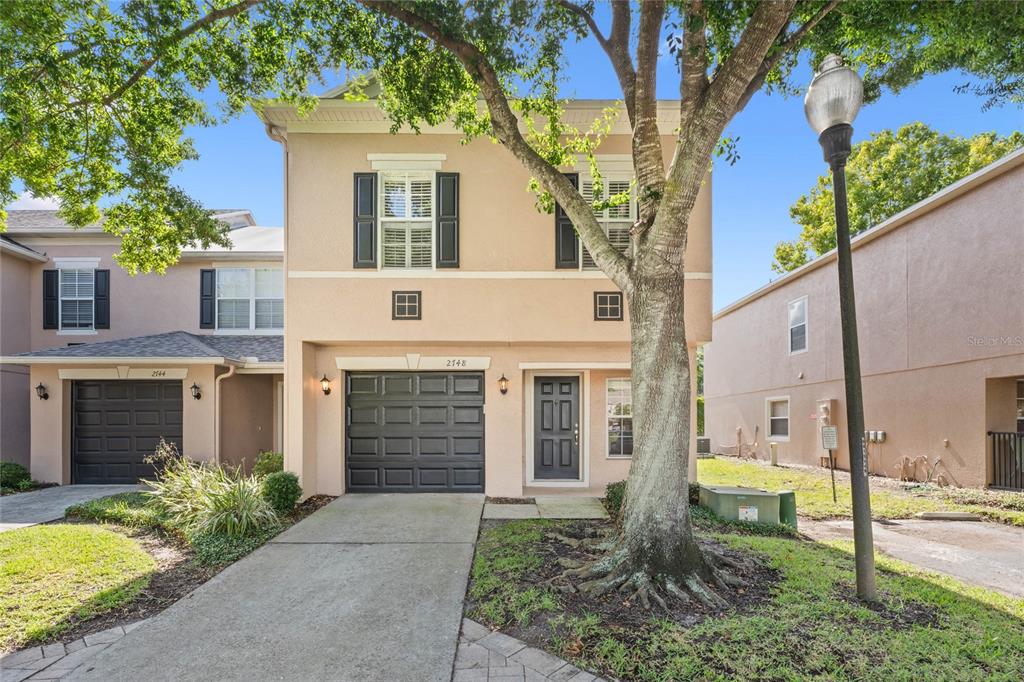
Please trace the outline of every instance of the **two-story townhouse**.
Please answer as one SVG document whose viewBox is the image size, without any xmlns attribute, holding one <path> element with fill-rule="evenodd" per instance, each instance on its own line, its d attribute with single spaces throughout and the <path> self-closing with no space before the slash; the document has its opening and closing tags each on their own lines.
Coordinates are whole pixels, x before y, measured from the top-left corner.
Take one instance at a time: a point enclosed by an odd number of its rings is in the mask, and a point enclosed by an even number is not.
<svg viewBox="0 0 1024 682">
<path fill-rule="evenodd" d="M 1024 487 L 1024 194 L 1024 149 L 994 163 L 855 237 L 852 245 L 869 470 L 873 473 L 968 486 Z M 808 465 L 828 463 L 821 439 L 821 425 L 838 426 L 838 466 L 849 467 L 835 252 L 834 250 L 724 308 L 714 316 L 713 341 L 705 348 L 706 431 L 716 452 L 736 453 L 737 448 L 766 460 L 773 446 L 780 461 Z"/>
<path fill-rule="evenodd" d="M 248 210 L 222 210 L 216 215 L 229 226 L 232 247 L 185 251 L 179 263 L 162 274 L 129 275 L 114 262 L 119 240 L 96 225 L 74 230 L 51 211 L 9 211 L 8 230 L 0 244 L 0 301 L 2 376 L 2 459 L 28 464 L 35 480 L 62 483 L 130 483 L 152 471 L 144 461 L 161 437 L 176 442 L 184 454 L 195 459 L 250 465 L 260 449 L 281 449 L 283 412 L 281 394 L 284 306 L 282 258 L 283 232 L 280 228 L 258 226 Z"/>
<path fill-rule="evenodd" d="M 627 477 L 632 449 L 629 322 L 623 295 L 592 262 L 563 213 L 542 214 L 528 188 L 529 174 L 506 149 L 485 138 L 467 142 L 451 124 L 390 134 L 391 125 L 374 100 L 346 101 L 340 89 L 324 96 L 317 111 L 305 116 L 289 106 L 271 104 L 260 112 L 272 138 L 282 143 L 285 157 L 285 467 L 299 473 L 306 493 L 437 491 L 476 491 L 498 496 L 602 491 L 606 483 Z M 710 177 L 691 222 L 686 263 L 685 316 L 691 353 L 710 338 L 711 295 Z M 604 179 L 614 193 L 629 187 L 633 179 L 628 124 L 622 115 L 596 154 Z M 627 249 L 636 207 L 634 202 L 599 214 L 612 240 Z M 567 103 L 566 118 L 583 129 L 615 102 L 586 100 Z M 678 102 L 659 102 L 662 131 L 671 131 L 678 116 Z M 566 169 L 585 193 L 594 191 L 583 160 Z M 676 139 L 668 134 L 662 139 L 666 163 L 670 163 Z"/>
</svg>

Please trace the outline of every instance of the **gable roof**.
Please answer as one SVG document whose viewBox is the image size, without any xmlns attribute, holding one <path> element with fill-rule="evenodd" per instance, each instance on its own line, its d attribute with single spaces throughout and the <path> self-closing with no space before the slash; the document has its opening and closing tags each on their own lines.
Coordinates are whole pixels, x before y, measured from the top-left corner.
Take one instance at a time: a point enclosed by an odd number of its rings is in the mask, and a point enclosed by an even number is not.
<svg viewBox="0 0 1024 682">
<path fill-rule="evenodd" d="M 283 359 L 283 337 L 279 335 L 202 335 L 181 331 L 40 350 L 1 358 L 2 362 L 9 364 L 52 364 L 84 362 L 88 363 L 144 360 L 177 361 L 192 364 L 229 364 L 245 366 L 282 363 Z"/>
</svg>

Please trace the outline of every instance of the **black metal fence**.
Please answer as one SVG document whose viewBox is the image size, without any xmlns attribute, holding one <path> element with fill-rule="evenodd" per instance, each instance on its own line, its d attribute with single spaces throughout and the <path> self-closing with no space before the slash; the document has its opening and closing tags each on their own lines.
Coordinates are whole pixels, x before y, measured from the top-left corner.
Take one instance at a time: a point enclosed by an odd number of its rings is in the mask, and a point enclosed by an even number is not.
<svg viewBox="0 0 1024 682">
<path fill-rule="evenodd" d="M 1008 432 L 990 432 L 988 434 L 991 444 L 991 449 L 993 462 L 990 487 L 995 488 L 1024 491 L 1024 433 Z"/>
</svg>

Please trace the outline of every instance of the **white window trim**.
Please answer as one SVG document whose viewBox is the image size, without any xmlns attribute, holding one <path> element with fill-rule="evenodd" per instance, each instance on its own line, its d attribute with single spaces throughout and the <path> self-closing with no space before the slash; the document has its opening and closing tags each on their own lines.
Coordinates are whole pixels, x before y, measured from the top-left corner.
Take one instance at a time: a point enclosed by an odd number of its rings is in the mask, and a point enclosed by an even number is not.
<svg viewBox="0 0 1024 682">
<path fill-rule="evenodd" d="M 437 215 L 438 211 L 436 195 L 436 172 L 429 172 L 431 187 L 430 193 L 432 214 L 430 218 L 385 218 L 383 205 L 384 177 L 389 174 L 396 173 L 407 173 L 412 174 L 425 173 L 423 169 L 411 168 L 408 163 L 377 173 L 378 197 L 378 213 L 376 222 L 377 262 L 377 271 L 392 273 L 400 272 L 409 273 L 418 273 L 437 271 L 436 262 Z M 385 222 L 400 223 L 410 223 L 417 222 L 431 225 L 431 239 L 430 243 L 431 263 L 430 268 L 401 267 L 384 267 L 383 258 L 383 230 Z M 411 208 L 411 190 L 407 185 L 406 192 L 407 205 Z M 440 166 L 438 161 L 438 171 Z"/>
<path fill-rule="evenodd" d="M 367 153 L 367 160 L 371 162 L 371 168 L 375 171 L 437 171 L 441 170 L 442 163 L 447 160 L 446 154 L 440 154 L 424 153 L 420 154 L 410 153 Z"/>
<path fill-rule="evenodd" d="M 528 371 L 524 373 L 524 382 L 526 402 L 526 455 L 524 462 L 526 483 L 527 487 L 574 488 L 587 488 L 590 483 L 590 371 Z M 534 479 L 534 385 L 537 376 L 580 376 L 581 402 L 580 406 L 581 418 L 580 451 L 580 479 Z"/>
<path fill-rule="evenodd" d="M 95 318 L 95 273 L 100 258 L 94 258 L 66 259 L 62 258 L 54 260 L 58 273 L 58 336 L 84 336 L 97 334 Z M 63 294 L 63 272 L 72 270 L 88 270 L 92 272 L 93 280 L 93 294 L 90 298 L 78 297 L 67 297 L 67 300 L 88 300 L 92 302 L 93 312 L 91 318 L 91 326 L 87 328 L 83 327 L 64 328 L 63 310 L 65 298 Z"/>
<path fill-rule="evenodd" d="M 608 409 L 610 405 L 608 394 L 609 390 L 609 383 L 616 380 L 623 380 L 631 382 L 631 376 L 628 375 L 624 376 L 610 376 L 605 379 L 605 408 L 604 429 L 604 438 L 606 459 L 611 460 L 632 460 L 633 454 L 625 455 L 614 455 L 609 452 L 609 438 L 610 434 L 609 427 L 609 413 Z M 632 395 L 630 398 L 630 404 L 632 407 Z M 630 417 L 632 419 L 632 408 Z"/>
<path fill-rule="evenodd" d="M 766 439 L 770 441 L 781 442 L 789 442 L 792 434 L 793 415 L 792 406 L 789 395 L 782 395 L 778 396 L 772 396 L 765 398 L 765 429 Z M 787 404 L 787 430 L 790 435 L 782 436 L 774 436 L 771 432 L 771 404 L 774 402 L 784 402 Z"/>
<path fill-rule="evenodd" d="M 214 315 L 216 328 L 215 335 L 247 335 L 251 336 L 260 335 L 266 335 L 270 336 L 283 335 L 284 329 L 284 323 L 281 327 L 256 329 L 256 300 L 277 300 L 278 297 L 256 297 L 255 270 L 279 270 L 282 274 L 282 287 L 284 282 L 284 273 L 282 268 L 259 266 L 246 267 L 232 266 L 215 267 L 217 280 L 214 286 L 214 300 L 215 306 Z M 217 293 L 220 272 L 225 270 L 247 270 L 249 279 L 249 327 L 243 329 L 219 327 L 219 306 L 221 298 Z M 285 297 L 282 292 L 280 299 L 284 302 Z"/>
<path fill-rule="evenodd" d="M 808 296 L 804 295 L 788 302 L 786 314 L 787 330 L 786 334 L 788 351 L 790 356 L 805 353 L 809 350 L 809 307 Z M 792 348 L 792 337 L 791 333 L 794 326 L 790 324 L 790 311 L 793 305 L 801 301 L 804 303 L 805 319 L 803 324 L 805 329 L 804 334 L 805 344 L 803 349 L 794 351 Z"/>
</svg>

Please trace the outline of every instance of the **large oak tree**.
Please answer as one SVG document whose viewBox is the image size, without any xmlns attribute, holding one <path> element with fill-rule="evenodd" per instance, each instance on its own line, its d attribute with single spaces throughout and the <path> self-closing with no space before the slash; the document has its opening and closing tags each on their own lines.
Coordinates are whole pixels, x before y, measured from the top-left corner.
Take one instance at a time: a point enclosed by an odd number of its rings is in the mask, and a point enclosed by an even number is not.
<svg viewBox="0 0 1024 682">
<path fill-rule="evenodd" d="M 269 96 L 310 107 L 310 81 L 341 68 L 349 73 L 376 71 L 383 92 L 379 101 L 397 126 L 421 127 L 452 119 L 469 136 L 489 135 L 508 148 L 534 177 L 544 205 L 556 200 L 569 214 L 587 251 L 628 298 L 631 324 L 635 446 L 622 533 L 604 558 L 581 571 L 591 589 L 633 589 L 644 604 L 670 598 L 718 601 L 715 589 L 733 582 L 716 553 L 703 551 L 692 533 L 687 499 L 690 375 L 684 325 L 684 257 L 691 210 L 728 124 L 761 89 L 793 94 L 804 84 L 791 79 L 801 61 L 815 63 L 827 52 L 840 52 L 863 73 L 869 102 L 886 89 L 896 91 L 931 73 L 958 68 L 971 75 L 970 87 L 996 104 L 1024 96 L 1024 13 L 1019 2 L 890 2 L 886 0 L 743 0 L 613 1 L 598 12 L 592 0 L 487 0 L 411 2 L 359 0 L 135 0 L 113 7 L 97 0 L 5 3 L 0 23 L 0 205 L 10 202 L 19 182 L 34 194 L 58 197 L 64 216 L 77 225 L 97 219 L 97 202 L 110 196 L 105 227 L 123 237 L 120 263 L 131 270 L 163 269 L 175 261 L 183 244 L 225 241 L 221 227 L 169 179 L 173 170 L 196 154 L 182 130 L 217 121 L 199 94 L 219 90 L 225 116 Z M 574 153 L 590 154 L 603 126 L 578 132 L 561 123 L 558 89 L 567 68 L 564 46 L 580 39 L 596 40 L 606 55 L 630 128 L 639 214 L 625 255 L 610 244 L 587 202 L 559 170 Z M 672 87 L 681 101 L 674 126 L 659 129 L 656 99 L 657 61 L 669 53 L 679 68 Z M 662 134 L 675 138 L 675 153 L 666 167 L 662 153 Z"/>
</svg>

